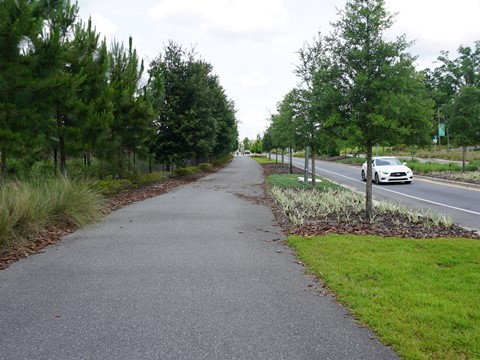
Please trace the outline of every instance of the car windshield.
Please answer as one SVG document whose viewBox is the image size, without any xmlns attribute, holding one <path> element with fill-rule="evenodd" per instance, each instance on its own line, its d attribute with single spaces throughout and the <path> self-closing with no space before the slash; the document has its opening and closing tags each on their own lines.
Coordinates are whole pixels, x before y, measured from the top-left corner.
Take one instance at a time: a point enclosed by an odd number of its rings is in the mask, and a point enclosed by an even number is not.
<svg viewBox="0 0 480 360">
<path fill-rule="evenodd" d="M 384 159 L 377 159 L 376 162 L 376 166 L 385 166 L 398 165 L 402 165 L 402 163 L 396 158 L 386 158 Z"/>
</svg>

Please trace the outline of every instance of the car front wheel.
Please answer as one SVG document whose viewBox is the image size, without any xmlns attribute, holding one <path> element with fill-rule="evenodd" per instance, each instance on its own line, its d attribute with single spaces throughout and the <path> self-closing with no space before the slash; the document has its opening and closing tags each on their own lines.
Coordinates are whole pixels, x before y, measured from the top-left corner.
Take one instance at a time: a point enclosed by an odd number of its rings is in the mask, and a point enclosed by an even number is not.
<svg viewBox="0 0 480 360">
<path fill-rule="evenodd" d="M 366 178 L 364 170 L 362 170 L 361 173 L 361 177 L 362 181 L 364 181 L 365 183 L 366 179 Z"/>
<path fill-rule="evenodd" d="M 375 173 L 374 180 L 377 185 L 380 185 L 381 184 L 380 180 L 378 176 L 378 173 Z"/>
</svg>

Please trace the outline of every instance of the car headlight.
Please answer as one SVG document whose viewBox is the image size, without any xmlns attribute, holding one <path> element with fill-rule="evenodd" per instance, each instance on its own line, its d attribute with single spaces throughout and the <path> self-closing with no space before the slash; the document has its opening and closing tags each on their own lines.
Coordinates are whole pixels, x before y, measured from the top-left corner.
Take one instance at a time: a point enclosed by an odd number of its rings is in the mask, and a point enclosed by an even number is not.
<svg viewBox="0 0 480 360">
<path fill-rule="evenodd" d="M 381 173 L 385 175 L 389 175 L 389 173 L 387 172 L 381 171 Z"/>
</svg>

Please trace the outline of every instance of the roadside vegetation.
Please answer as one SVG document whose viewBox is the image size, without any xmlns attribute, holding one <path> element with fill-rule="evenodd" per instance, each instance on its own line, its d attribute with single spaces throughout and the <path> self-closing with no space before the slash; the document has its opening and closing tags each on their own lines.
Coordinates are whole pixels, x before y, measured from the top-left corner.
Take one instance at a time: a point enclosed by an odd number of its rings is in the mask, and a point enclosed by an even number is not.
<svg viewBox="0 0 480 360">
<path fill-rule="evenodd" d="M 105 213 L 105 202 L 103 197 L 89 185 L 70 181 L 63 178 L 56 178 L 39 181 L 19 182 L 13 182 L 0 186 L 0 250 L 16 245 L 21 245 L 34 239 L 41 232 L 49 227 L 63 227 L 67 226 L 78 227 L 86 225 L 101 219 Z"/>
<path fill-rule="evenodd" d="M 364 195 L 345 189 L 336 190 L 329 186 L 321 191 L 312 191 L 312 189 L 284 188 L 273 186 L 270 191 L 276 201 L 281 207 L 284 213 L 295 226 L 302 226 L 307 222 L 322 218 L 335 217 L 339 223 L 350 223 L 354 220 L 364 217 Z M 437 227 L 448 229 L 454 225 L 453 220 L 448 216 L 442 215 L 429 211 L 418 212 L 407 207 L 393 202 L 386 201 L 382 201 L 374 203 L 374 211 L 371 219 L 365 219 L 374 226 L 377 217 L 394 217 L 398 219 L 398 223 L 407 221 L 408 223 L 419 224 L 427 229 Z"/>
<path fill-rule="evenodd" d="M 299 259 L 307 265 L 308 271 L 322 280 L 339 301 L 349 308 L 360 323 L 372 328 L 384 344 L 389 345 L 404 359 L 475 359 L 480 357 L 480 307 L 476 297 L 480 290 L 480 244 L 478 240 L 452 238 L 442 239 L 412 239 L 346 235 L 328 235 L 308 238 L 290 235 L 288 242 L 296 251 Z"/>
<path fill-rule="evenodd" d="M 457 226 L 450 217 L 428 211 L 415 211 L 405 206 L 387 201 L 375 202 L 371 219 L 365 220 L 365 197 L 323 179 L 314 190 L 310 184 L 307 188 L 299 187 L 295 180 L 300 174 L 288 174 L 287 164 L 264 164 L 267 190 L 273 201 L 273 208 L 277 219 L 288 236 L 287 243 L 294 249 L 300 261 L 306 265 L 307 272 L 320 279 L 321 283 L 317 290 L 324 295 L 332 295 L 352 311 L 353 316 L 362 324 L 372 329 L 378 336 L 381 342 L 392 347 L 403 359 L 464 359 L 480 357 L 480 309 L 475 298 L 480 289 L 480 247 L 479 236 Z"/>
</svg>

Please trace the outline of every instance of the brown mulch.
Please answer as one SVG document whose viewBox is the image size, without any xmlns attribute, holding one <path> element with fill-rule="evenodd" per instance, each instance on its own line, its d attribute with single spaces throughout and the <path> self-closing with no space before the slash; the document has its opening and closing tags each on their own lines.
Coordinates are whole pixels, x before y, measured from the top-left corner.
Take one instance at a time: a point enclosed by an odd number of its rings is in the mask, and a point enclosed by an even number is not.
<svg viewBox="0 0 480 360">
<path fill-rule="evenodd" d="M 128 192 L 115 195 L 107 199 L 106 214 L 108 214 L 127 205 L 166 193 L 186 184 L 193 182 L 205 176 L 215 172 L 226 165 L 221 166 L 215 166 L 209 169 L 203 170 L 197 174 L 188 177 L 176 178 L 171 178 L 159 183 L 146 186 L 130 190 Z M 77 230 L 77 227 L 71 226 L 55 226 L 44 230 L 33 239 L 27 240 L 20 244 L 9 248 L 0 252 L 0 270 L 7 268 L 11 263 L 36 253 L 44 252 L 45 247 L 59 242 L 64 236 Z"/>
<path fill-rule="evenodd" d="M 265 176 L 267 176 L 273 174 L 288 174 L 289 172 L 289 166 L 288 164 L 280 163 L 269 163 L 265 164 L 262 164 Z M 295 167 L 292 168 L 292 173 L 295 174 L 303 174 L 304 172 L 302 169 Z"/>
<path fill-rule="evenodd" d="M 474 231 L 468 230 L 459 226 L 455 225 L 450 228 L 434 227 L 427 228 L 422 224 L 409 222 L 406 217 L 398 216 L 383 216 L 377 215 L 372 222 L 367 221 L 364 214 L 349 217 L 349 219 L 331 216 L 306 223 L 302 226 L 294 226 L 279 206 L 267 192 L 262 202 L 271 207 L 279 224 L 280 224 L 285 234 L 291 234 L 305 236 L 311 236 L 329 234 L 344 234 L 373 235 L 389 237 L 395 237 L 419 239 L 426 238 L 455 238 L 460 237 L 476 239 L 480 239 L 480 234 Z M 285 164 L 264 164 L 263 166 L 265 175 L 274 174 L 289 174 L 289 167 Z"/>
</svg>

